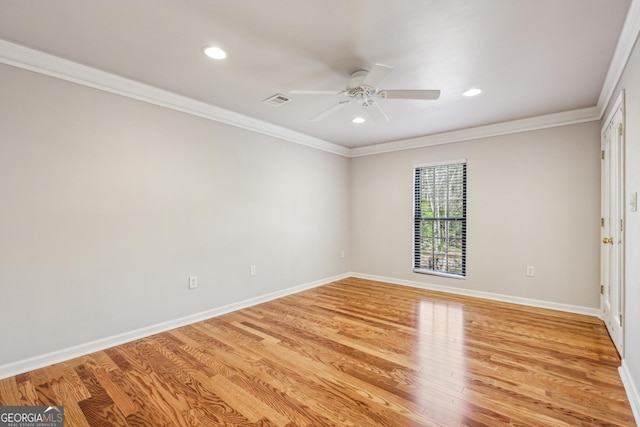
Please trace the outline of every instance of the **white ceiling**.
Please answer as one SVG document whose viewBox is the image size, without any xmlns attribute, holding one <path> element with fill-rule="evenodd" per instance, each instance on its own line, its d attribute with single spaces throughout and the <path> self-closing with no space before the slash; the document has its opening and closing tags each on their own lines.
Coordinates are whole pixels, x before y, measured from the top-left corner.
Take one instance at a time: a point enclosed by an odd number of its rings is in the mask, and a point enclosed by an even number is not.
<svg viewBox="0 0 640 427">
<path fill-rule="evenodd" d="M 631 0 L 379 0 L 63 0 L 0 0 L 0 39 L 83 64 L 349 148 L 358 147 L 591 107 L 597 105 Z M 291 89 L 343 90 L 350 72 L 369 68 L 378 62 L 395 68 L 379 87 L 389 89 L 441 89 L 441 97 L 438 101 L 379 100 L 391 122 L 354 124 L 350 121 L 363 109 L 355 103 L 316 123 L 309 120 L 342 99 L 338 96 L 290 95 L 294 101 L 275 108 L 261 101 L 277 93 L 288 95 Z M 226 60 L 216 62 L 202 55 L 202 48 L 210 44 L 222 46 L 229 53 Z M 472 87 L 481 87 L 484 93 L 474 98 L 464 98 L 461 92 Z"/>
</svg>

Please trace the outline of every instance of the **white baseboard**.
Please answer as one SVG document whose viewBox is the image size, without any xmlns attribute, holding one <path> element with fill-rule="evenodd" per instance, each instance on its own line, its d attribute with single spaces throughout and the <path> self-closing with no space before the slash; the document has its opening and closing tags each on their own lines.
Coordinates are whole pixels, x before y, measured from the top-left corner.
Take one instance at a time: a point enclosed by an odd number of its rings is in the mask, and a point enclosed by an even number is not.
<svg viewBox="0 0 640 427">
<path fill-rule="evenodd" d="M 5 378 L 82 356 L 139 339 L 235 311 L 323 285 L 349 277 L 353 277 L 461 295 L 476 297 L 537 307 L 589 315 L 598 317 L 600 313 L 599 309 L 562 304 L 485 292 L 468 290 L 457 288 L 365 274 L 352 272 L 307 283 L 198 313 L 109 337 L 103 338 L 90 342 L 0 366 L 0 379 Z"/>
<path fill-rule="evenodd" d="M 637 384 L 634 383 L 632 378 L 629 373 L 625 359 L 623 359 L 622 364 L 619 368 L 619 373 L 625 388 L 626 393 L 628 397 L 637 425 L 640 425 L 640 391 Z"/>
<path fill-rule="evenodd" d="M 523 305 L 529 306 L 592 316 L 600 318 L 600 308 L 585 307 L 546 301 L 519 297 L 493 293 L 432 284 L 414 281 L 384 277 L 366 274 L 352 272 L 351 277 L 383 282 L 424 289 L 460 295 L 480 298 Z"/>
<path fill-rule="evenodd" d="M 87 343 L 14 362 L 0 366 L 0 379 L 2 379 L 89 354 L 95 352 L 177 328 L 183 326 L 212 318 L 228 313 L 320 286 L 349 277 L 351 274 L 343 274 L 307 283 L 234 303 L 191 315 L 109 337 L 103 338 Z"/>
</svg>

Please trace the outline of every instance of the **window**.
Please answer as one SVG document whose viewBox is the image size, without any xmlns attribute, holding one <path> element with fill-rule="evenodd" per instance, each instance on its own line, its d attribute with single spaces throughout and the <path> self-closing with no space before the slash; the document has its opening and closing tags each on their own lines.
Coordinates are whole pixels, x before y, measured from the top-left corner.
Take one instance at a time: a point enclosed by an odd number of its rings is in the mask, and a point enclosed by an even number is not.
<svg viewBox="0 0 640 427">
<path fill-rule="evenodd" d="M 465 277 L 466 271 L 466 161 L 458 161 L 454 163 L 421 166 L 415 167 L 414 190 L 414 271 L 419 273 L 436 274 L 458 277 Z"/>
</svg>

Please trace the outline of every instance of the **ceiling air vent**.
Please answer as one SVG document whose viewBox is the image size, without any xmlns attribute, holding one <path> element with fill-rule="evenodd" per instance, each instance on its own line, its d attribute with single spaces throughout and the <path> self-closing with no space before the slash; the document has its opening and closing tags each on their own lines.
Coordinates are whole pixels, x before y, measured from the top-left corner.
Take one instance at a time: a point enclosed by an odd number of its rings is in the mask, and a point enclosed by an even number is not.
<svg viewBox="0 0 640 427">
<path fill-rule="evenodd" d="M 280 94 L 276 94 L 262 101 L 265 103 L 269 105 L 275 106 L 279 106 L 289 102 L 293 100 L 292 99 L 284 95 Z"/>
</svg>

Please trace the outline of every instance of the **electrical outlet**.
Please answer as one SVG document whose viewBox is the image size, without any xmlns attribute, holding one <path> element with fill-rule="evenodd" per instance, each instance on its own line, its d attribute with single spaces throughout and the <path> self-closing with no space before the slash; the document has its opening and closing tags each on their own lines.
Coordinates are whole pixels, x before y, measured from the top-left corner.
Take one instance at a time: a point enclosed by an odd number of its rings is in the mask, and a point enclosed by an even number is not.
<svg viewBox="0 0 640 427">
<path fill-rule="evenodd" d="M 198 283 L 197 276 L 189 276 L 189 289 L 194 289 L 198 287 Z"/>
<path fill-rule="evenodd" d="M 345 250 L 341 250 L 340 255 L 341 258 L 345 258 Z"/>
<path fill-rule="evenodd" d="M 257 275 L 257 269 L 256 265 L 251 265 L 250 268 L 250 276 L 252 276 L 252 277 Z"/>
<path fill-rule="evenodd" d="M 534 277 L 535 275 L 535 270 L 534 266 L 527 266 L 526 269 L 526 276 L 529 277 Z"/>
</svg>

